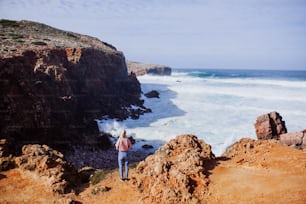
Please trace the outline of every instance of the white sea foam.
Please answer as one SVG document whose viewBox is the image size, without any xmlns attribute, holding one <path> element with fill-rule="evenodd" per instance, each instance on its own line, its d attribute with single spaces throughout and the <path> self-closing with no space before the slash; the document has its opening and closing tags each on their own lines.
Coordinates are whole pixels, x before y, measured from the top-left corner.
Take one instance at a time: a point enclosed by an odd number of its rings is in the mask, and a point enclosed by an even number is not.
<svg viewBox="0 0 306 204">
<path fill-rule="evenodd" d="M 122 122 L 111 121 L 109 120 L 100 122 L 100 129 L 110 131 L 114 135 L 119 135 L 122 129 L 126 128 L 128 134 L 133 136 L 140 141 L 134 148 L 138 148 L 146 142 L 141 139 L 147 140 L 156 148 L 178 135 L 190 133 L 196 135 L 212 145 L 213 152 L 217 155 L 222 154 L 228 146 L 243 137 L 256 138 L 255 133 L 254 124 L 258 116 L 273 111 L 278 111 L 286 122 L 288 131 L 299 131 L 306 128 L 306 81 L 300 81 L 271 80 L 263 79 L 253 79 L 233 78 L 225 79 L 192 77 L 185 73 L 178 73 L 174 72 L 171 76 L 149 76 L 149 75 L 138 77 L 144 93 L 152 90 L 156 90 L 161 94 L 159 99 L 154 98 L 150 99 L 143 97 L 146 107 L 151 108 L 153 112 L 141 116 L 139 120 L 135 120 L 129 119 Z"/>
</svg>

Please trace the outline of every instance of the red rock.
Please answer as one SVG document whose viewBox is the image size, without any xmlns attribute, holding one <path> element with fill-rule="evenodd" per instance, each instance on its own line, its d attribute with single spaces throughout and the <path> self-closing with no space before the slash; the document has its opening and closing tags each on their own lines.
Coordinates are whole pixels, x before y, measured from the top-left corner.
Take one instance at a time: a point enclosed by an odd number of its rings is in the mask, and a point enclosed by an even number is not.
<svg viewBox="0 0 306 204">
<path fill-rule="evenodd" d="M 304 133 L 302 132 L 293 132 L 291 133 L 281 134 L 280 137 L 280 142 L 289 146 L 293 145 L 298 146 L 302 145 L 303 141 Z"/>
<path fill-rule="evenodd" d="M 285 123 L 279 113 L 275 112 L 270 112 L 272 113 L 265 114 L 258 117 L 254 126 L 255 126 L 257 138 L 260 139 L 278 139 L 280 134 L 288 133 L 286 128 Z"/>
<path fill-rule="evenodd" d="M 305 149 L 306 147 L 306 130 L 302 130 L 304 131 L 296 132 L 295 132 L 283 134 L 280 135 L 280 142 L 286 145 L 290 146 L 294 146 L 300 149 Z"/>
</svg>

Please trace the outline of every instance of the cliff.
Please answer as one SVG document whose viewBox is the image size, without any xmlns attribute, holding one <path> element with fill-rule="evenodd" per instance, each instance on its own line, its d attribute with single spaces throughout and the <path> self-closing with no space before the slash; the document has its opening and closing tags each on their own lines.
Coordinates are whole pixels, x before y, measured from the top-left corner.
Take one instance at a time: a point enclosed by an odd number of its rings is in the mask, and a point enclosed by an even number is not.
<svg viewBox="0 0 306 204">
<path fill-rule="evenodd" d="M 47 144 L 56 149 L 65 150 L 72 144 L 93 145 L 97 143 L 96 138 L 88 138 L 87 135 L 98 130 L 95 123 L 94 119 L 106 116 L 113 118 L 124 119 L 129 117 L 137 118 L 147 110 L 140 99 L 141 91 L 140 85 L 135 75 L 128 75 L 124 54 L 114 47 L 96 38 L 53 28 L 43 24 L 27 21 L 20 21 L 0 20 L 0 92 L 1 96 L 0 103 L 0 137 L 8 138 L 13 147 L 19 148 L 22 144 L 33 143 Z"/>
<path fill-rule="evenodd" d="M 127 61 L 127 65 L 129 73 L 133 72 L 134 73 L 138 76 L 145 75 L 145 74 L 162 75 L 171 75 L 171 68 L 167 66 L 155 64 L 148 64 L 139 62 Z"/>
</svg>

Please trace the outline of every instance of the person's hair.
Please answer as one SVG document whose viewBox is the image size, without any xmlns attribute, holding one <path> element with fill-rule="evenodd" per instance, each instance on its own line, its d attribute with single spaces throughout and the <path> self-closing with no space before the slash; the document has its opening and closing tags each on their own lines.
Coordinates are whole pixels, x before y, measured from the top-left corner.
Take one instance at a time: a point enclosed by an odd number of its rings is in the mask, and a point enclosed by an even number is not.
<svg viewBox="0 0 306 204">
<path fill-rule="evenodd" d="M 122 138 L 126 138 L 126 130 L 124 129 L 121 134 L 120 137 Z"/>
</svg>

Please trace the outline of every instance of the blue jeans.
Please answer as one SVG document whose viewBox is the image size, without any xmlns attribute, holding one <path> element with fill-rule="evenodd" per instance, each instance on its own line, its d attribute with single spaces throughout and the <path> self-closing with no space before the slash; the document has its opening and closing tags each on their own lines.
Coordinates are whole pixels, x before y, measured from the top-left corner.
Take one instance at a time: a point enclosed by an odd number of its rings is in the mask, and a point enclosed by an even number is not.
<svg viewBox="0 0 306 204">
<path fill-rule="evenodd" d="M 120 175 L 120 179 L 123 179 L 128 178 L 128 163 L 129 165 L 128 156 L 128 152 L 119 151 L 118 156 L 119 171 Z M 125 167 L 125 176 L 123 176 L 123 164 Z"/>
</svg>

